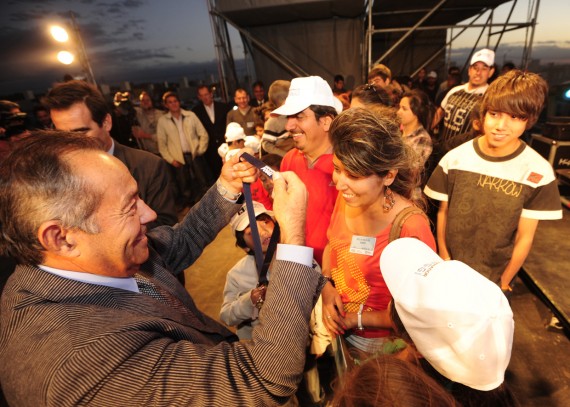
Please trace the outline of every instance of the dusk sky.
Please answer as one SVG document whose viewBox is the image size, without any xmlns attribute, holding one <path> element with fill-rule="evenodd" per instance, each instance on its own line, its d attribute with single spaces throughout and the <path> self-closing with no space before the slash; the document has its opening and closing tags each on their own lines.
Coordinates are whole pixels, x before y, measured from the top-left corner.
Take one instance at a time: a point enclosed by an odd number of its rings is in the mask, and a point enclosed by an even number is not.
<svg viewBox="0 0 570 407">
<path fill-rule="evenodd" d="M 126 0 L 120 1 L 96 0 L 10 0 L 3 4 L 0 20 L 0 59 L 2 63 L 0 73 L 0 95 L 26 90 L 45 91 L 53 82 L 62 78 L 65 73 L 79 74 L 80 68 L 76 63 L 66 68 L 56 60 L 55 56 L 62 46 L 53 41 L 49 33 L 49 24 L 69 22 L 69 10 L 74 11 L 97 82 L 114 84 L 124 81 L 177 81 L 189 71 L 200 72 L 200 63 L 210 62 L 216 59 L 207 7 L 207 0 L 174 1 Z M 570 63 L 570 38 L 565 20 L 570 16 L 570 1 L 544 0 L 540 4 L 540 8 L 532 56 L 545 62 Z M 497 62 L 502 63 L 504 59 L 517 59 L 516 46 L 524 43 L 524 30 L 519 30 L 506 36 L 503 41 L 512 44 L 514 48 L 505 47 L 497 53 Z M 454 47 L 470 47 L 470 37 L 466 36 L 457 41 Z M 243 56 L 241 43 L 234 41 L 234 57 L 239 59 Z M 526 21 L 526 10 L 519 11 L 512 21 Z M 509 9 L 504 4 L 501 9 Z"/>
</svg>

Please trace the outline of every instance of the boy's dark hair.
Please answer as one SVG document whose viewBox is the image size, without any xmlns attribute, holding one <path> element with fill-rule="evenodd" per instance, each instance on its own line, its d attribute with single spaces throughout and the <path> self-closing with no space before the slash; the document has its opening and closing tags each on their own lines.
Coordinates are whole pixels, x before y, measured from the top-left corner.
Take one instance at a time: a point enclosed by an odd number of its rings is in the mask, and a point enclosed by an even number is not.
<svg viewBox="0 0 570 407">
<path fill-rule="evenodd" d="M 433 116 L 435 109 L 432 103 L 427 94 L 423 91 L 419 89 L 415 89 L 404 93 L 402 98 L 407 97 L 409 101 L 410 108 L 413 114 L 417 117 L 419 122 L 425 129 L 429 129 Z"/>
<path fill-rule="evenodd" d="M 526 129 L 530 129 L 536 122 L 544 106 L 548 92 L 548 86 L 545 80 L 537 74 L 514 69 L 497 78 L 489 87 L 485 93 L 481 105 L 481 116 L 484 120 L 485 116 L 488 111 L 494 111 L 507 113 L 527 120 Z"/>
<path fill-rule="evenodd" d="M 360 100 L 363 104 L 368 105 L 373 105 L 378 104 L 386 106 L 392 106 L 392 101 L 389 94 L 385 89 L 381 87 L 368 84 L 360 85 L 354 89 L 351 95 L 351 99 L 356 98 Z"/>
<path fill-rule="evenodd" d="M 310 105 L 309 108 L 313 111 L 315 115 L 315 119 L 318 121 L 319 119 L 328 116 L 330 116 L 333 120 L 338 114 L 335 108 L 330 106 L 318 105 Z"/>
<path fill-rule="evenodd" d="M 255 255 L 254 250 L 249 248 L 246 243 L 244 237 L 245 233 L 245 229 L 242 231 L 237 231 L 235 232 L 236 242 L 236 246 L 241 248 L 245 250 L 250 255 Z M 266 213 L 262 213 L 256 217 L 256 220 L 263 221 L 274 221 L 272 217 Z"/>
<path fill-rule="evenodd" d="M 368 79 L 369 83 L 373 78 L 380 76 L 384 81 L 388 80 L 391 80 L 392 76 L 391 70 L 385 65 L 381 64 L 376 64 L 378 65 L 373 66 L 371 70 L 369 71 L 368 75 Z"/>
</svg>

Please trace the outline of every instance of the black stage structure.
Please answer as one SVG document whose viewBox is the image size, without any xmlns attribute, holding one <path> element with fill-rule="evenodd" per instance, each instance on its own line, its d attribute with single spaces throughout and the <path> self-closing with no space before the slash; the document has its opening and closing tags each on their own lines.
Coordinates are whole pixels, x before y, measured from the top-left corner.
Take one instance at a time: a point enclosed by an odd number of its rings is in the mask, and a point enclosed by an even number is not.
<svg viewBox="0 0 570 407">
<path fill-rule="evenodd" d="M 497 50 L 506 31 L 518 30 L 523 47 L 523 56 L 518 66 L 526 67 L 530 59 L 535 26 L 540 2 L 535 0 L 412 0 L 404 1 L 322 0 L 208 0 L 211 22 L 219 65 L 222 95 L 227 101 L 237 86 L 249 89 L 252 81 L 260 80 L 268 84 L 277 79 L 290 79 L 298 76 L 319 75 L 331 83 L 335 74 L 344 74 L 347 88 L 363 83 L 370 67 L 380 62 L 390 67 L 394 76 L 414 74 L 422 68 L 438 70 L 443 74 L 449 63 L 454 41 L 467 30 L 475 30 L 479 37 L 473 44 L 473 49 L 485 47 Z M 239 31 L 243 43 L 248 74 L 245 81 L 238 80 L 227 26 L 231 26 Z M 514 22 L 511 17 L 515 9 L 525 8 L 527 17 L 526 21 Z M 508 11 L 500 17 L 494 11 L 504 3 Z M 463 67 L 469 62 L 467 55 Z"/>
</svg>

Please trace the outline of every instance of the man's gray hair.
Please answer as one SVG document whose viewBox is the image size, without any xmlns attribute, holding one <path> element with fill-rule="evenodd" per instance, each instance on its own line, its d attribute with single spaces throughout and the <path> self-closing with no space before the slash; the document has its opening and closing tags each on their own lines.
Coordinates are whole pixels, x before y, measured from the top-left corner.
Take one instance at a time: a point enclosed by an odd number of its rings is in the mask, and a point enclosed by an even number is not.
<svg viewBox="0 0 570 407">
<path fill-rule="evenodd" d="M 0 254 L 15 258 L 19 264 L 40 264 L 43 260 L 44 249 L 37 237 L 38 231 L 42 223 L 53 220 L 59 222 L 65 228 L 82 230 L 88 233 L 98 233 L 98 227 L 93 216 L 101 201 L 103 192 L 94 189 L 85 178 L 75 173 L 69 161 L 69 154 L 83 150 L 93 150 L 102 151 L 96 140 L 86 137 L 83 133 L 55 131 L 36 131 L 30 136 L 16 143 L 15 148 L 5 161 L 0 164 Z"/>
</svg>

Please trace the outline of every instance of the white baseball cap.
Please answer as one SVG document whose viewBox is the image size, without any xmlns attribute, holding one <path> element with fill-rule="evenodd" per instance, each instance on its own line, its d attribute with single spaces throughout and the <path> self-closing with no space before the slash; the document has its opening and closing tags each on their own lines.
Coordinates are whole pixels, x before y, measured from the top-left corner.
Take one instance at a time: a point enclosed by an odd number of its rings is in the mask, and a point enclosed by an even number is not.
<svg viewBox="0 0 570 407">
<path fill-rule="evenodd" d="M 236 122 L 232 122 L 227 125 L 225 135 L 226 142 L 231 142 L 239 140 L 244 140 L 245 138 L 245 134 L 242 126 Z"/>
<path fill-rule="evenodd" d="M 261 145 L 261 140 L 256 136 L 246 136 L 245 139 L 244 147 L 252 149 L 256 154 L 258 153 Z"/>
<path fill-rule="evenodd" d="M 218 148 L 218 150 L 217 150 L 220 157 L 225 159 L 225 157 L 229 150 L 229 147 L 227 143 L 222 143 Z"/>
<path fill-rule="evenodd" d="M 437 72 L 432 70 L 433 71 L 431 71 L 427 74 L 427 78 L 436 78 L 436 80 L 438 76 Z"/>
<path fill-rule="evenodd" d="M 401 238 L 392 242 L 384 249 L 380 259 L 380 267 L 385 281 L 391 293 L 399 317 L 417 349 L 436 370 L 449 379 L 478 390 L 488 391 L 498 387 L 504 380 L 504 374 L 511 356 L 514 326 L 513 314 L 508 301 L 498 286 L 465 264 L 459 261 L 444 261 L 428 246 L 416 238 Z"/>
<path fill-rule="evenodd" d="M 342 111 L 342 103 L 333 95 L 331 87 L 325 80 L 318 76 L 311 76 L 309 77 L 299 77 L 292 80 L 288 95 L 283 105 L 271 112 L 271 114 L 288 116 L 297 114 L 312 105 L 318 105 L 334 107 L 339 115 Z"/>
<path fill-rule="evenodd" d="M 236 231 L 242 231 L 246 229 L 250 224 L 246 205 L 244 204 L 239 210 L 232 218 L 230 221 L 230 226 L 235 237 Z M 256 219 L 260 214 L 266 213 L 273 218 L 274 215 L 272 211 L 266 209 L 264 205 L 258 202 L 254 201 L 253 202 L 254 211 Z"/>
<path fill-rule="evenodd" d="M 478 51 L 473 55 L 471 59 L 470 64 L 471 65 L 475 64 L 477 62 L 482 62 L 488 66 L 491 67 L 493 66 L 495 57 L 495 52 L 489 49 L 484 48 Z"/>
</svg>

